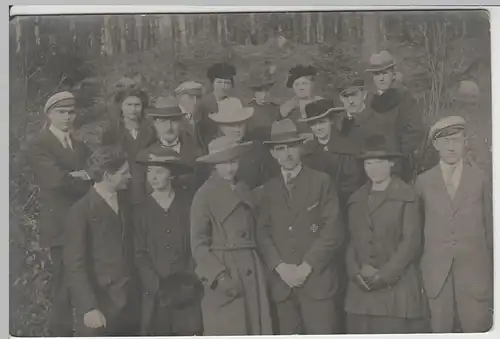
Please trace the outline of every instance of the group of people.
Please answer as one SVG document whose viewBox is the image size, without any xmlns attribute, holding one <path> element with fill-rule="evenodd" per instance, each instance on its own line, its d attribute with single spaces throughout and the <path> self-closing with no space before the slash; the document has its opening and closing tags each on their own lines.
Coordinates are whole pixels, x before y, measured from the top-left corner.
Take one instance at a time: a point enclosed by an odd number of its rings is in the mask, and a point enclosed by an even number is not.
<svg viewBox="0 0 500 339">
<path fill-rule="evenodd" d="M 362 78 L 350 79 L 333 100 L 314 95 L 315 67 L 300 65 L 290 69 L 286 84 L 295 95 L 279 106 L 268 95 L 276 81 L 269 67 L 253 72 L 248 83 L 255 95 L 247 105 L 229 94 L 237 70 L 228 63 L 216 63 L 206 72 L 213 91 L 205 94 L 203 85 L 189 80 L 179 85 L 171 96 L 157 98 L 152 106 L 146 93 L 125 77 L 119 84 L 115 98 L 116 114 L 102 135 L 101 145 L 92 152 L 70 134 L 76 114 L 74 95 L 62 91 L 49 98 L 44 108 L 49 123 L 30 147 L 31 161 L 40 190 L 41 213 L 39 223 L 41 246 L 50 248 L 53 288 L 50 327 L 53 336 L 81 336 L 124 335 L 235 335 L 450 332 L 457 328 L 465 332 L 488 331 L 492 322 L 492 216 L 491 186 L 477 166 L 464 159 L 467 144 L 466 121 L 455 115 L 438 120 L 426 134 L 419 109 L 409 92 L 395 83 L 395 60 L 386 50 L 371 56 L 369 69 L 378 92 L 369 93 Z M 433 168 L 416 176 L 412 159 L 427 134 L 441 158 Z"/>
</svg>

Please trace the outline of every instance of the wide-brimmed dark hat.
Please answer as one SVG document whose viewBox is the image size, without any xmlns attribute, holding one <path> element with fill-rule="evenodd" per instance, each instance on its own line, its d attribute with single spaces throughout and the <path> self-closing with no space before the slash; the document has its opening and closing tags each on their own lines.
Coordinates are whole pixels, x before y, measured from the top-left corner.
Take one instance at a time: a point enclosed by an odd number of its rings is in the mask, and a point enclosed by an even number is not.
<svg viewBox="0 0 500 339">
<path fill-rule="evenodd" d="M 274 86 L 276 80 L 274 76 L 275 66 L 270 66 L 263 68 L 255 68 L 250 70 L 250 76 L 248 82 L 248 87 L 252 89 L 257 89 Z"/>
<path fill-rule="evenodd" d="M 395 66 L 396 62 L 392 55 L 388 52 L 388 51 L 384 50 L 379 53 L 375 53 L 370 57 L 369 62 L 369 67 L 365 70 L 368 72 L 378 72 Z"/>
<path fill-rule="evenodd" d="M 157 118 L 177 120 L 181 118 L 187 114 L 182 112 L 178 104 L 177 100 L 173 97 L 158 97 L 155 102 L 155 106 L 146 109 L 145 112 L 146 114 L 154 119 Z"/>
<path fill-rule="evenodd" d="M 370 136 L 365 139 L 365 144 L 361 152 L 358 156 L 359 159 L 384 159 L 400 157 L 403 155 L 388 144 L 387 138 L 383 135 L 375 134 Z"/>
<path fill-rule="evenodd" d="M 291 88 L 293 87 L 293 82 L 299 78 L 307 76 L 316 76 L 317 74 L 317 69 L 313 66 L 297 65 L 289 70 L 289 71 L 286 83 L 286 87 Z"/>
<path fill-rule="evenodd" d="M 298 119 L 299 122 L 312 122 L 325 117 L 331 114 L 337 113 L 345 111 L 345 107 L 334 107 L 335 105 L 333 100 L 324 99 L 320 99 L 309 103 L 305 107 L 305 112 L 307 117 L 305 118 Z"/>
<path fill-rule="evenodd" d="M 364 88 L 365 84 L 364 80 L 360 78 L 353 78 L 355 79 L 350 79 L 347 81 L 343 83 L 338 87 L 339 95 L 342 96 L 346 96 Z"/>
<path fill-rule="evenodd" d="M 155 144 L 145 149 L 140 151 L 137 155 L 136 160 L 137 162 L 146 166 L 158 166 L 168 168 L 171 172 L 173 176 L 178 176 L 184 174 L 189 173 L 193 170 L 191 166 L 183 162 L 179 155 L 176 151 L 171 148 L 162 146 L 158 144 Z"/>
<path fill-rule="evenodd" d="M 262 142 L 265 144 L 271 145 L 284 144 L 288 144 L 300 142 L 304 142 L 307 138 L 303 135 L 299 134 L 296 126 L 291 119 L 286 118 L 286 119 L 279 120 L 272 123 L 271 128 L 270 136 L 270 140 Z"/>
<path fill-rule="evenodd" d="M 211 66 L 207 71 L 207 76 L 208 78 L 212 83 L 215 78 L 233 80 L 235 75 L 236 75 L 236 70 L 234 66 L 230 64 L 226 63 L 216 63 Z"/>
</svg>

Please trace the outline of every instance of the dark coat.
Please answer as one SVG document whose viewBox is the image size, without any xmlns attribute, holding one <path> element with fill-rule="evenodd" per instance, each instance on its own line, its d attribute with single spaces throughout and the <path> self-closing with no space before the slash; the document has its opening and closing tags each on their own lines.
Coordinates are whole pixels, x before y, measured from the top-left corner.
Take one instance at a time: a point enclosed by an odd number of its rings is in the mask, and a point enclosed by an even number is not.
<svg viewBox="0 0 500 339">
<path fill-rule="evenodd" d="M 394 176 L 391 182 L 376 205 L 369 209 L 368 203 L 371 187 L 371 182 L 367 183 L 351 196 L 348 204 L 350 239 L 347 252 L 347 264 L 348 274 L 351 279 L 359 273 L 363 264 L 368 264 L 379 270 L 380 277 L 390 284 L 389 288 L 367 292 L 360 289 L 353 280 L 349 282 L 345 305 L 345 310 L 349 313 L 378 316 L 386 316 L 406 318 L 420 318 L 424 316 L 425 307 L 425 296 L 422 292 L 419 274 L 416 262 L 422 246 L 422 229 L 417 196 L 413 188 L 398 178 Z"/>
<path fill-rule="evenodd" d="M 420 263 L 426 293 L 429 298 L 434 298 L 439 294 L 452 266 L 453 270 L 455 289 L 477 300 L 487 300 L 493 298 L 493 240 L 494 236 L 493 227 L 492 188 L 491 183 L 486 175 L 476 165 L 464 161 L 461 179 L 453 200 L 449 198 L 444 181 L 442 171 L 439 164 L 430 170 L 420 175 L 416 182 L 416 189 L 422 200 L 425 212 L 425 244 L 423 253 Z"/>
<path fill-rule="evenodd" d="M 374 116 L 370 122 L 371 130 L 379 134 L 384 134 L 392 147 L 401 152 L 404 156 L 396 168 L 402 179 L 408 182 L 414 178 L 416 169 L 415 164 L 416 152 L 421 146 L 425 136 L 422 113 L 421 109 L 415 100 L 408 91 L 402 88 L 396 87 L 388 90 L 381 95 L 373 94 L 369 102 L 370 107 L 374 112 Z"/>
<path fill-rule="evenodd" d="M 248 103 L 248 107 L 252 107 L 254 111 L 252 118 L 248 122 L 248 133 L 251 139 L 262 142 L 270 139 L 270 131 L 272 123 L 276 121 L 281 119 L 281 117 L 279 109 L 279 105 L 272 102 L 264 104 L 257 104 L 256 100 L 254 99 Z"/>
<path fill-rule="evenodd" d="M 272 334 L 269 304 L 263 266 L 257 253 L 255 241 L 255 205 L 250 191 L 244 183 L 240 181 L 233 190 L 228 182 L 220 178 L 214 173 L 196 193 L 191 209 L 191 247 L 196 266 L 195 271 L 205 286 L 205 293 L 202 303 L 204 330 L 204 335 L 223 335 Z M 212 288 L 214 282 L 223 271 L 230 276 L 233 282 L 243 290 L 242 296 L 232 300 L 227 297 L 220 286 Z"/>
<path fill-rule="evenodd" d="M 153 314 L 158 305 L 160 282 L 177 275 L 184 274 L 193 274 L 193 279 L 197 280 L 194 274 L 194 264 L 190 250 L 189 213 L 192 197 L 180 191 L 175 197 L 167 213 L 150 195 L 139 204 L 134 212 L 136 232 L 135 243 L 135 259 L 142 285 L 142 311 L 141 332 L 143 336 L 149 334 Z M 172 333 L 164 333 L 165 336 L 174 333 L 193 333 L 200 332 L 202 328 L 199 300 L 194 304 L 183 309 L 171 311 L 172 318 L 163 320 L 171 322 Z M 180 285 L 178 290 L 170 292 L 177 293 L 181 292 Z M 192 296 L 181 296 L 186 300 Z"/>
<path fill-rule="evenodd" d="M 218 132 L 218 128 L 216 123 L 209 118 L 209 114 L 214 113 L 218 111 L 218 104 L 216 99 L 213 93 L 209 93 L 200 98 L 196 105 L 195 110 L 193 115 L 195 123 L 195 131 L 199 145 L 202 147 L 204 154 L 208 153 L 208 146 L 209 142 L 215 138 Z"/>
<path fill-rule="evenodd" d="M 32 143 L 29 150 L 29 159 L 34 172 L 36 181 L 40 188 L 40 208 L 41 206 L 39 225 L 40 245 L 44 247 L 59 246 L 64 244 L 62 234 L 65 227 L 65 218 L 70 207 L 87 192 L 91 185 L 91 181 L 74 178 L 68 173 L 84 169 L 90 152 L 85 144 L 71 137 L 73 151 L 64 148 L 58 139 L 49 129 L 45 129 Z"/>
<path fill-rule="evenodd" d="M 133 220 L 130 207 L 125 192 L 118 193 L 119 214 L 115 213 L 93 187 L 87 194 L 72 207 L 69 213 L 67 226 L 65 230 L 64 265 L 67 275 L 72 298 L 72 302 L 78 316 L 82 316 L 92 309 L 99 309 L 110 323 L 119 318 L 124 327 L 139 319 L 131 314 L 122 314 L 132 303 L 136 302 L 137 284 L 133 260 Z"/>
<path fill-rule="evenodd" d="M 108 127 L 103 133 L 101 141 L 102 145 L 119 145 L 126 151 L 130 168 L 132 178 L 130 184 L 129 192 L 131 200 L 134 204 L 142 201 L 146 193 L 146 172 L 145 168 L 137 163 L 136 160 L 137 153 L 153 144 L 157 139 L 155 130 L 151 120 L 144 117 L 140 124 L 138 134 L 136 139 L 134 140 L 124 125 L 123 120 L 113 120 Z"/>
<path fill-rule="evenodd" d="M 259 248 L 271 273 L 270 277 L 272 294 L 276 302 L 283 301 L 290 295 L 291 289 L 274 270 L 280 262 L 292 264 L 300 264 L 305 260 L 312 268 L 312 273 L 301 288 L 312 299 L 326 299 L 334 296 L 338 286 L 336 267 L 333 263 L 337 250 L 341 246 L 344 239 L 343 225 L 335 189 L 327 174 L 309 168 L 305 166 L 295 179 L 296 184 L 292 194 L 295 198 L 290 200 L 281 174 L 263 185 L 258 226 L 258 240 Z"/>
</svg>

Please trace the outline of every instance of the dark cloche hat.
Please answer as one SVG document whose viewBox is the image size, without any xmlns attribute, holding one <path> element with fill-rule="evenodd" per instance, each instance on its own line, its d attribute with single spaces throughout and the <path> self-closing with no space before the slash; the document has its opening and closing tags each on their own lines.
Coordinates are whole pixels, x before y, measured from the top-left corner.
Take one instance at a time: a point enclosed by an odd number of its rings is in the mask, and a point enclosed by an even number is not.
<svg viewBox="0 0 500 339">
<path fill-rule="evenodd" d="M 207 76 L 209 80 L 213 82 L 214 79 L 216 78 L 232 80 L 236 74 L 236 70 L 234 66 L 230 64 L 226 63 L 216 63 L 211 66 L 207 71 Z"/>
<path fill-rule="evenodd" d="M 345 107 L 335 107 L 333 100 L 324 99 L 320 99 L 309 103 L 305 106 L 306 117 L 298 120 L 300 122 L 311 122 L 325 117 L 331 114 L 340 112 L 345 111 Z"/>
<path fill-rule="evenodd" d="M 178 153 L 174 150 L 168 147 L 164 147 L 158 144 L 154 144 L 147 148 L 140 151 L 136 157 L 136 161 L 141 164 L 148 166 L 158 166 L 165 167 L 171 170 L 173 176 L 177 176 L 191 172 L 192 170 L 191 166 L 183 162 L 180 157 Z"/>
<path fill-rule="evenodd" d="M 381 159 L 385 159 L 399 157 L 403 155 L 395 150 L 389 144 L 387 139 L 384 135 L 377 134 L 369 136 L 365 140 L 365 144 L 360 155 L 359 154 L 358 158 L 363 159 L 374 159 L 372 158 Z"/>
<path fill-rule="evenodd" d="M 289 70 L 289 71 L 286 83 L 286 87 L 291 88 L 293 87 L 293 84 L 295 80 L 301 77 L 308 76 L 316 76 L 317 74 L 317 69 L 313 66 L 297 65 Z"/>
</svg>

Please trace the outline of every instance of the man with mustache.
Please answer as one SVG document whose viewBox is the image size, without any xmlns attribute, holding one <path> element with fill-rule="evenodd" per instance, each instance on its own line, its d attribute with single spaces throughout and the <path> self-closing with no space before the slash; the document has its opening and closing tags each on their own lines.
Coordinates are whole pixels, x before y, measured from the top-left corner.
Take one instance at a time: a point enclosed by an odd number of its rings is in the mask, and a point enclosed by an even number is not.
<svg viewBox="0 0 500 339">
<path fill-rule="evenodd" d="M 48 120 L 48 124 L 30 146 L 29 157 L 35 176 L 36 181 L 40 188 L 40 204 L 41 210 L 39 223 L 40 246 L 49 248 L 52 265 L 52 302 L 49 320 L 49 329 L 52 336 L 73 336 L 73 322 L 72 309 L 63 266 L 62 253 L 65 243 L 62 236 L 63 231 L 66 226 L 66 215 L 70 207 L 87 192 L 91 184 L 90 178 L 84 169 L 89 150 L 84 143 L 75 139 L 71 134 L 76 114 L 74 96 L 68 92 L 59 92 L 50 97 L 45 104 L 44 111 Z"/>
<path fill-rule="evenodd" d="M 335 188 L 328 175 L 304 166 L 301 160 L 301 147 L 306 137 L 300 135 L 291 119 L 284 119 L 273 123 L 269 140 L 264 143 L 270 146 L 271 153 L 281 167 L 281 173 L 264 184 L 260 203 L 258 227 L 258 245 L 267 266 L 271 271 L 269 276 L 272 298 L 276 305 L 280 334 L 331 334 L 339 332 L 338 313 L 335 301 L 335 297 L 338 287 L 337 267 L 334 260 L 344 238 L 343 226 Z"/>
</svg>

